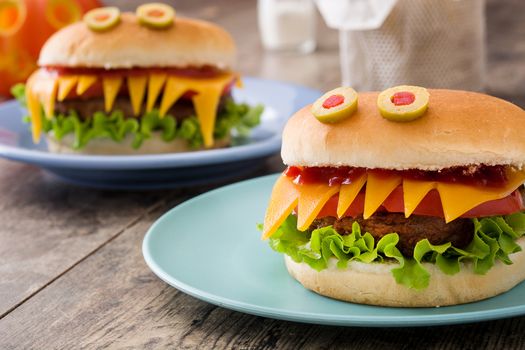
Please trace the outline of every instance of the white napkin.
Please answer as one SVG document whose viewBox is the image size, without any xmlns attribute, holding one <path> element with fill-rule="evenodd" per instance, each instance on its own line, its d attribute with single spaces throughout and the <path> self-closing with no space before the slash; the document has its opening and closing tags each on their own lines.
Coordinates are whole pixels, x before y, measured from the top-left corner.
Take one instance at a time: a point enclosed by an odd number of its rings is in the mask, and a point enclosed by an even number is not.
<svg viewBox="0 0 525 350">
<path fill-rule="evenodd" d="M 484 0 L 316 0 L 317 5 L 328 26 L 340 30 L 340 40 L 342 79 L 343 85 L 351 86 L 359 90 L 381 90 L 395 85 L 410 84 L 436 88 L 448 88 L 472 90 L 483 90 L 485 75 L 485 35 Z"/>
</svg>

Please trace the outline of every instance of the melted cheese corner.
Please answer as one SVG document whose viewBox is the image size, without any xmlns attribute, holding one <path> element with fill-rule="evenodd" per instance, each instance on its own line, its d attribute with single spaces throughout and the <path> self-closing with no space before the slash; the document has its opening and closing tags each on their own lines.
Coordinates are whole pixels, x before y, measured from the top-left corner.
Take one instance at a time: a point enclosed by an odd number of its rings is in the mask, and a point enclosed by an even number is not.
<svg viewBox="0 0 525 350">
<path fill-rule="evenodd" d="M 310 226 L 326 203 L 331 197 L 339 192 L 340 186 L 338 185 L 334 186 L 330 186 L 327 184 L 307 184 L 297 186 L 300 188 L 298 206 L 298 213 L 297 228 L 302 231 L 306 230 Z"/>
<path fill-rule="evenodd" d="M 134 75 L 128 77 L 127 81 L 130 98 L 134 115 L 134 116 L 138 116 L 141 111 L 142 102 L 144 98 L 146 88 L 147 80 L 147 76 L 132 76 Z"/>
<path fill-rule="evenodd" d="M 267 239 L 276 232 L 279 227 L 298 204 L 299 190 L 289 177 L 282 175 L 277 180 L 273 188 L 269 204 L 266 211 L 263 227 L 262 239 Z"/>
</svg>

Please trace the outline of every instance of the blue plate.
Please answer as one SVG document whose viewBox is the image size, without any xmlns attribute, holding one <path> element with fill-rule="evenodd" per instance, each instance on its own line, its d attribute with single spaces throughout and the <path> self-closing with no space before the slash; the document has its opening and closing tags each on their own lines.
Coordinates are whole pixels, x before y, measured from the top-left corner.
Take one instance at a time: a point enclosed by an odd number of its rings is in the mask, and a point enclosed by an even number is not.
<svg viewBox="0 0 525 350">
<path fill-rule="evenodd" d="M 456 306 L 433 308 L 393 308 L 361 305 L 343 302 L 318 295 L 304 288 L 287 274 L 282 255 L 272 251 L 267 242 L 260 240 L 260 234 L 255 224 L 262 221 L 269 196 L 277 175 L 270 175 L 220 188 L 194 198 L 176 207 L 164 215 L 150 228 L 143 242 L 143 254 L 148 265 L 162 280 L 182 291 L 195 297 L 220 306 L 247 313 L 285 320 L 332 325 L 387 327 L 421 326 L 466 323 L 515 316 L 525 314 L 525 282 L 508 292 L 484 301 Z"/>
<path fill-rule="evenodd" d="M 66 180 L 76 183 L 99 187 L 128 189 L 176 187 L 217 181 L 240 176 L 252 171 L 261 165 L 263 159 L 276 153 L 280 149 L 282 129 L 286 121 L 296 110 L 313 101 L 321 95 L 319 91 L 287 83 L 253 78 L 243 78 L 245 88 L 233 91 L 236 101 L 253 104 L 262 103 L 265 107 L 260 126 L 253 130 L 250 138 L 241 145 L 230 148 L 183 153 L 148 155 L 106 156 L 53 154 L 47 151 L 45 141 L 38 145 L 34 145 L 27 125 L 22 122 L 23 111 L 15 100 L 0 105 L 0 156 L 13 160 L 34 164 L 43 168 Z"/>
</svg>

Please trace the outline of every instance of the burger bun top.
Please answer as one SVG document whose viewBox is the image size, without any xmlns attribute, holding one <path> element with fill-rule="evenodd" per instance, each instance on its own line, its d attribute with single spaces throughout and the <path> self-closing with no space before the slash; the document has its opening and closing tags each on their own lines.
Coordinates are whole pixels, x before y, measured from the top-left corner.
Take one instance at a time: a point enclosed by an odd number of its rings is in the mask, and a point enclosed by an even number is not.
<svg viewBox="0 0 525 350">
<path fill-rule="evenodd" d="M 521 168 L 525 163 L 525 138 L 521 129 L 525 124 L 525 111 L 514 104 L 492 96 L 473 92 L 450 90 L 435 90 L 429 89 L 430 97 L 428 110 L 421 118 L 408 122 L 393 122 L 382 117 L 377 106 L 378 92 L 359 93 L 357 111 L 342 122 L 330 124 L 320 122 L 312 115 L 310 106 L 306 106 L 291 117 L 284 129 L 281 155 L 285 164 L 295 166 L 345 166 L 402 170 L 410 169 L 437 170 L 450 167 L 482 164 L 489 165 L 511 165 Z"/>
<path fill-rule="evenodd" d="M 236 49 L 232 37 L 223 29 L 211 23 L 199 20 L 176 17 L 172 26 L 161 29 L 154 29 L 140 24 L 138 19 L 133 13 L 122 13 L 119 24 L 112 28 L 102 32 L 93 31 L 82 21 L 70 25 L 57 32 L 46 42 L 41 51 L 38 63 L 42 66 L 79 67 L 112 69 L 119 68 L 148 67 L 177 67 L 181 68 L 211 66 L 223 70 L 229 70 L 235 64 Z"/>
</svg>

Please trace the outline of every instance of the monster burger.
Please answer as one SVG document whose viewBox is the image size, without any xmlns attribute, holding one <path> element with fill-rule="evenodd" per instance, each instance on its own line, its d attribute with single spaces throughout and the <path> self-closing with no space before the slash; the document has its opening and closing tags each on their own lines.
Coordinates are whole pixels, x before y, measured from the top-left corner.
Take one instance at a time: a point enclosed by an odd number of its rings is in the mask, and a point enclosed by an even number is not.
<svg viewBox="0 0 525 350">
<path fill-rule="evenodd" d="M 510 103 L 494 97 L 466 91 L 430 90 L 413 86 L 400 86 L 383 91 L 358 94 L 350 88 L 339 88 L 326 94 L 313 104 L 297 112 L 288 122 L 283 133 L 282 158 L 288 167 L 275 183 L 263 225 L 263 238 L 269 238 L 272 249 L 284 254 L 289 273 L 307 288 L 326 296 L 352 302 L 386 306 L 417 307 L 461 304 L 487 298 L 507 291 L 525 279 L 525 254 L 521 251 L 525 245 L 525 217 L 521 190 L 525 179 L 525 139 L 520 127 L 525 123 L 525 111 Z"/>
<path fill-rule="evenodd" d="M 247 105 L 235 103 L 231 96 L 231 88 L 238 80 L 238 74 L 232 71 L 236 53 L 234 42 L 227 32 L 211 23 L 176 17 L 174 9 L 164 4 L 147 4 L 139 7 L 135 13 L 122 13 L 115 7 L 98 8 L 87 13 L 82 21 L 62 29 L 49 39 L 42 49 L 39 59 L 40 68 L 28 80 L 26 85 L 14 87 L 13 93 L 27 104 L 34 141 L 38 143 L 43 132 L 46 136 L 51 151 L 62 152 L 105 153 L 155 153 L 183 151 L 201 148 L 229 146 L 231 133 L 245 134 L 258 123 L 262 107 L 251 108 Z"/>
</svg>

